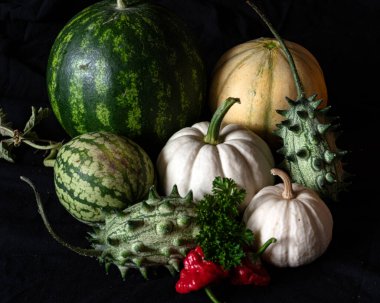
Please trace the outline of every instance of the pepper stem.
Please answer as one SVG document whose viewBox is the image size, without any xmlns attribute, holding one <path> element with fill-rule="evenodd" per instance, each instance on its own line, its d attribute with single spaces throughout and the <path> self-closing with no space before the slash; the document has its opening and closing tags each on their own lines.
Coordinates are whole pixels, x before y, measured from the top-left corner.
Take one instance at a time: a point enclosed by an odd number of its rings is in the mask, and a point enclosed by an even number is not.
<svg viewBox="0 0 380 303">
<path fill-rule="evenodd" d="M 210 122 L 206 136 L 204 138 L 204 142 L 208 144 L 217 145 L 219 142 L 219 136 L 221 124 L 224 117 L 232 105 L 236 103 L 240 103 L 240 99 L 239 98 L 235 98 L 229 97 L 222 103 L 215 112 Z"/>
<path fill-rule="evenodd" d="M 213 303 L 221 303 L 215 296 L 211 289 L 209 287 L 205 287 L 204 289 L 207 295 Z"/>
<path fill-rule="evenodd" d="M 254 255 L 256 258 L 261 257 L 261 256 L 269 246 L 277 241 L 277 239 L 272 237 L 263 244 Z"/>
<path fill-rule="evenodd" d="M 294 60 L 288 48 L 285 44 L 284 41 L 266 17 L 259 9 L 259 8 L 249 0 L 245 2 L 259 15 L 259 16 L 269 29 L 274 36 L 278 41 L 282 49 L 286 56 L 290 66 L 295 83 L 298 95 L 298 99 L 304 98 L 305 96 L 304 88 L 299 76 L 298 72 L 296 68 Z"/>
<path fill-rule="evenodd" d="M 98 257 L 101 255 L 101 251 L 100 251 L 93 249 L 87 249 L 74 246 L 66 242 L 62 239 L 55 233 L 46 217 L 40 196 L 33 183 L 27 178 L 23 176 L 20 176 L 20 179 L 27 183 L 32 189 L 35 195 L 39 213 L 41 215 L 43 222 L 49 233 L 56 241 L 65 247 L 78 254 L 83 256 L 90 257 Z"/>
<path fill-rule="evenodd" d="M 282 197 L 285 199 L 289 200 L 293 199 L 295 195 L 292 189 L 292 184 L 290 178 L 287 173 L 286 173 L 282 170 L 277 168 L 273 168 L 272 170 L 271 168 L 271 174 L 277 176 L 279 176 L 282 180 L 284 184 L 284 190 L 282 194 Z"/>
</svg>

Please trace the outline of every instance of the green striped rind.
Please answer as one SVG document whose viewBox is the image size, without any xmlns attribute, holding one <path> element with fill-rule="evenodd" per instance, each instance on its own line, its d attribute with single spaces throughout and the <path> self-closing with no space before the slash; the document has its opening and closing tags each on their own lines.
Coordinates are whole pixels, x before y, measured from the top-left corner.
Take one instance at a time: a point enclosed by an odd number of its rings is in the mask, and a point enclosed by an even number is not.
<svg viewBox="0 0 380 303">
<path fill-rule="evenodd" d="M 153 186 L 149 194 L 149 198 L 129 207 L 122 212 L 111 213 L 106 215 L 105 222 L 96 226 L 94 232 L 90 234 L 93 247 L 102 252 L 100 261 L 106 265 L 115 264 L 120 270 L 123 277 L 129 268 L 139 268 L 144 275 L 148 266 L 165 266 L 172 272 L 179 269 L 181 261 L 190 249 L 195 246 L 195 238 L 199 231 L 196 221 L 196 205 L 191 192 L 182 198 L 175 187 L 170 195 L 166 197 L 160 197 Z"/>
<path fill-rule="evenodd" d="M 47 74 L 48 93 L 54 113 L 68 134 L 72 136 L 92 131 L 104 130 L 127 136 L 144 147 L 149 142 L 149 146 L 162 145 L 175 131 L 198 120 L 201 115 L 205 93 L 205 69 L 193 40 L 183 23 L 165 9 L 152 4 L 139 4 L 126 10 L 117 10 L 115 6 L 116 0 L 99 2 L 79 13 L 64 27 L 53 45 L 49 59 Z"/>
<path fill-rule="evenodd" d="M 104 211 L 122 209 L 145 198 L 150 188 L 154 183 L 154 168 L 150 159 L 143 149 L 135 143 L 126 138 L 106 132 L 93 132 L 76 137 L 66 144 L 59 150 L 54 167 L 54 177 L 56 193 L 63 206 L 77 219 L 86 223 L 93 223 L 102 221 L 104 217 Z"/>
</svg>

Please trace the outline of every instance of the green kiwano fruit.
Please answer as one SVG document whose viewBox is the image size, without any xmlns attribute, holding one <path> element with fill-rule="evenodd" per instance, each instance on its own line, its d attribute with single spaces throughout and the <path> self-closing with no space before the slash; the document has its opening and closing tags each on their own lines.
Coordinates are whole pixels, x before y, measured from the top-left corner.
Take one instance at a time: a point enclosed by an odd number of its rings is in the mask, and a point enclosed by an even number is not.
<svg viewBox="0 0 380 303">
<path fill-rule="evenodd" d="M 288 110 L 277 110 L 285 118 L 279 126 L 276 132 L 283 140 L 283 146 L 279 151 L 284 157 L 282 167 L 290 173 L 293 182 L 301 184 L 316 191 L 321 197 L 334 200 L 338 200 L 338 195 L 347 185 L 344 179 L 346 174 L 343 169 L 341 159 L 347 152 L 337 148 L 335 142 L 334 126 L 330 123 L 326 113 L 330 108 L 317 109 L 323 100 L 315 100 L 315 96 L 307 98 L 301 98 L 296 101 L 288 100 L 290 107 Z"/>
<path fill-rule="evenodd" d="M 106 132 L 93 132 L 76 137 L 64 145 L 58 152 L 54 166 L 54 180 L 56 192 L 59 200 L 69 213 L 82 222 L 90 224 L 103 221 L 105 211 L 120 210 L 143 199 L 148 195 L 149 189 L 155 182 L 154 167 L 149 157 L 141 147 L 127 138 Z"/>
<path fill-rule="evenodd" d="M 73 137 L 84 133 L 103 130 L 123 135 L 133 140 L 150 153 L 154 148 L 157 152 L 175 131 L 198 121 L 202 111 L 206 88 L 206 77 L 204 64 L 190 32 L 182 21 L 163 7 L 144 1 L 127 1 L 105 0 L 92 5 L 77 14 L 61 31 L 52 47 L 47 68 L 47 85 L 50 102 L 57 119 L 68 134 Z"/>
<path fill-rule="evenodd" d="M 199 231 L 196 221 L 196 207 L 191 191 L 184 198 L 179 195 L 176 186 L 168 197 L 160 197 L 152 186 L 148 199 L 129 207 L 121 212 L 116 212 L 106 215 L 104 224 L 99 224 L 90 235 L 95 250 L 101 253 L 99 260 L 107 266 L 114 263 L 119 269 L 123 277 L 129 268 L 138 268 L 145 277 L 147 268 L 153 266 L 165 266 L 172 272 L 179 271 L 181 261 L 190 249 L 195 246 L 195 237 Z"/>
<path fill-rule="evenodd" d="M 199 232 L 199 227 L 197 223 L 197 207 L 191 191 L 184 197 L 180 196 L 175 185 L 170 196 L 160 197 L 153 185 L 150 189 L 148 198 L 135 204 L 121 211 L 115 210 L 104 213 L 105 221 L 94 226 L 93 232 L 89 233 L 93 248 L 83 248 L 74 246 L 66 242 L 55 233 L 46 217 L 40 196 L 32 182 L 28 178 L 22 177 L 20 178 L 30 185 L 34 191 L 39 212 L 48 231 L 54 239 L 67 248 L 81 255 L 89 257 L 97 257 L 101 263 L 105 264 L 106 270 L 112 263 L 119 268 L 123 279 L 130 268 L 139 269 L 143 276 L 147 278 L 147 272 L 149 267 L 165 266 L 172 274 L 179 270 L 183 259 L 190 250 L 196 246 L 195 239 Z"/>
<path fill-rule="evenodd" d="M 344 179 L 347 175 L 343 169 L 341 159 L 347 152 L 337 148 L 335 132 L 336 128 L 332 123 L 334 119 L 325 116 L 330 107 L 319 108 L 323 100 L 316 100 L 316 95 L 307 97 L 292 55 L 283 40 L 276 31 L 266 17 L 254 3 L 250 2 L 248 3 L 259 16 L 279 42 L 284 54 L 288 60 L 290 69 L 293 76 L 297 92 L 297 100 L 292 100 L 286 96 L 290 108 L 286 110 L 281 109 L 277 109 L 278 113 L 284 117 L 283 121 L 277 125 L 278 129 L 274 132 L 283 139 L 283 147 L 277 151 L 285 157 L 281 165 L 288 173 L 293 181 L 302 185 L 315 191 L 323 198 L 337 200 L 340 192 L 348 186 Z"/>
</svg>

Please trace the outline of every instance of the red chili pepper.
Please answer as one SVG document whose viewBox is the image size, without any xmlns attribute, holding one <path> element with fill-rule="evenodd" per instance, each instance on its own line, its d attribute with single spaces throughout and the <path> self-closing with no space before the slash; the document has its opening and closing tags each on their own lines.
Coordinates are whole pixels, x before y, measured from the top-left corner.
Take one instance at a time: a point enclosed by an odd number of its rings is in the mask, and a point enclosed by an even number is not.
<svg viewBox="0 0 380 303">
<path fill-rule="evenodd" d="M 234 268 L 231 272 L 231 283 L 237 285 L 247 285 L 252 284 L 258 286 L 267 286 L 270 282 L 270 277 L 268 273 L 261 263 L 260 261 L 260 257 L 271 244 L 276 242 L 276 238 L 271 238 L 262 245 L 256 253 L 247 253 L 245 258 L 242 261 L 241 265 Z"/>
<path fill-rule="evenodd" d="M 221 266 L 216 264 L 211 261 L 204 260 L 204 254 L 200 246 L 197 246 L 196 248 L 190 251 L 187 255 L 184 260 L 184 267 L 180 273 L 180 278 L 176 285 L 176 291 L 183 294 L 187 293 L 201 289 L 205 287 L 211 283 L 228 276 L 228 271 L 224 270 Z"/>
<path fill-rule="evenodd" d="M 231 272 L 231 283 L 235 285 L 247 285 L 252 284 L 256 286 L 267 286 L 270 282 L 270 277 L 268 273 L 261 263 L 256 261 L 252 261 L 246 257 L 242 262 L 242 264 L 234 268 Z"/>
</svg>

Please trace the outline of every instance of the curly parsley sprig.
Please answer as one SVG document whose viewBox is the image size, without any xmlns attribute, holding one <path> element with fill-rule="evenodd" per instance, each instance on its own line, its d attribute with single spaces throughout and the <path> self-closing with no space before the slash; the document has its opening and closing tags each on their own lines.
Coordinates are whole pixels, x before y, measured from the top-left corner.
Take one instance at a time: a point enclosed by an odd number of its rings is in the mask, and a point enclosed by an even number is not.
<svg viewBox="0 0 380 303">
<path fill-rule="evenodd" d="M 224 269 L 228 270 L 240 264 L 242 259 L 245 255 L 244 247 L 252 245 L 254 240 L 253 233 L 244 226 L 239 217 L 239 206 L 243 201 L 246 193 L 244 189 L 238 187 L 235 181 L 229 178 L 216 177 L 213 182 L 212 194 L 206 194 L 202 200 L 198 202 L 197 211 L 197 222 L 200 227 L 200 231 L 196 239 L 197 243 L 202 247 L 206 259 L 221 265 Z"/>
</svg>

